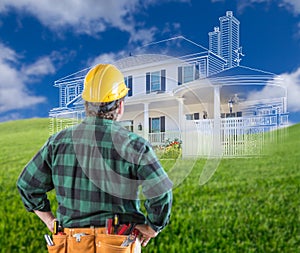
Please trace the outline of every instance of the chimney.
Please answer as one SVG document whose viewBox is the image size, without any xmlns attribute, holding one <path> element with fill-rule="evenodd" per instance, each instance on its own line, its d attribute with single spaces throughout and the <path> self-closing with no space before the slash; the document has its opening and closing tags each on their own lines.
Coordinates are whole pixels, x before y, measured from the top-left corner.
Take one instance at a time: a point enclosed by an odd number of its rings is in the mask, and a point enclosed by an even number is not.
<svg viewBox="0 0 300 253">
<path fill-rule="evenodd" d="M 214 32 L 219 32 L 219 30 L 220 32 L 219 27 L 214 27 Z"/>
<path fill-rule="evenodd" d="M 228 17 L 232 17 L 233 16 L 233 12 L 231 11 L 226 11 L 226 16 Z"/>
</svg>

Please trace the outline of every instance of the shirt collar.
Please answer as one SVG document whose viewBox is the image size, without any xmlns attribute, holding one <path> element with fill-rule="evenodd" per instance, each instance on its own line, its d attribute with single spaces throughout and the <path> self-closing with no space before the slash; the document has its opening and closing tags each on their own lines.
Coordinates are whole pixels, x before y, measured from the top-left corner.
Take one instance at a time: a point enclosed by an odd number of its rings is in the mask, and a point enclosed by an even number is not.
<svg viewBox="0 0 300 253">
<path fill-rule="evenodd" d="M 98 117 L 89 116 L 87 117 L 83 120 L 84 125 L 85 124 L 94 125 L 110 125 L 115 124 L 115 121 L 114 120 L 98 118 Z"/>
</svg>

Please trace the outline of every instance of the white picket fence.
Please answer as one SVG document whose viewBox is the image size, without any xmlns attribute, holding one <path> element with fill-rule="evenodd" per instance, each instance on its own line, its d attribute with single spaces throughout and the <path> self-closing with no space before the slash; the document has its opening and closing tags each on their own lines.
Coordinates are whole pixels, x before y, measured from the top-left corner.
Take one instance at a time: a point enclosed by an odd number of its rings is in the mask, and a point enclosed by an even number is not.
<svg viewBox="0 0 300 253">
<path fill-rule="evenodd" d="M 183 157 L 206 157 L 211 156 L 234 157 L 254 156 L 262 154 L 266 141 L 276 142 L 278 137 L 278 133 L 274 131 L 279 128 L 285 126 L 285 121 L 287 125 L 286 115 L 277 115 L 273 116 L 240 117 L 219 119 L 219 121 L 209 119 L 185 122 L 185 128 L 180 135 L 182 142 L 182 153 Z M 277 123 L 281 121 L 281 125 Z M 268 131 L 268 135 L 264 134 Z"/>
</svg>

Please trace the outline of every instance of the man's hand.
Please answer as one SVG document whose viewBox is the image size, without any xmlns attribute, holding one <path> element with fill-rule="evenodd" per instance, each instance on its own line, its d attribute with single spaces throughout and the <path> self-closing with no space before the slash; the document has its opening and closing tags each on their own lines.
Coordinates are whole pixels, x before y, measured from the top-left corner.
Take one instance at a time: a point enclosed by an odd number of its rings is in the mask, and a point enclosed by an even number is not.
<svg viewBox="0 0 300 253">
<path fill-rule="evenodd" d="M 140 232 L 140 240 L 143 247 L 145 247 L 147 245 L 151 238 L 153 238 L 157 236 L 158 234 L 158 232 L 155 232 L 149 225 L 143 224 L 139 224 L 141 225 L 136 225 L 135 228 L 136 229 Z"/>
</svg>

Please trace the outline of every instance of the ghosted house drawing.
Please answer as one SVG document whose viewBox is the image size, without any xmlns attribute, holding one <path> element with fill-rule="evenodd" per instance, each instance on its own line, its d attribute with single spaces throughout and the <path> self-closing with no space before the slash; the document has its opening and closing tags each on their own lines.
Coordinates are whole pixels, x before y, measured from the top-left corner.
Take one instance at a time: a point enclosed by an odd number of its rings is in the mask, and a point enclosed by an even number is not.
<svg viewBox="0 0 300 253">
<path fill-rule="evenodd" d="M 288 122 L 287 101 L 287 94 L 280 77 L 272 73 L 240 65 L 243 55 L 239 36 L 240 24 L 231 11 L 227 11 L 225 16 L 219 18 L 220 26 L 209 33 L 209 49 L 202 46 L 181 36 L 150 44 L 140 48 L 128 56 L 118 60 L 113 63 L 124 73 L 126 84 L 130 89 L 125 102 L 125 111 L 121 123 L 127 128 L 145 137 L 155 146 L 163 145 L 168 140 L 180 139 L 182 143 L 182 157 L 217 156 L 239 156 L 254 155 L 260 152 L 260 148 L 264 141 L 262 137 L 264 133 L 286 126 Z M 55 81 L 54 87 L 59 88 L 59 107 L 52 109 L 49 114 L 51 121 L 51 128 L 54 133 L 85 118 L 83 101 L 81 97 L 84 77 L 90 68 L 88 68 Z"/>
</svg>

